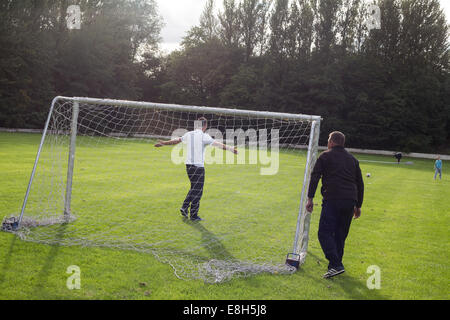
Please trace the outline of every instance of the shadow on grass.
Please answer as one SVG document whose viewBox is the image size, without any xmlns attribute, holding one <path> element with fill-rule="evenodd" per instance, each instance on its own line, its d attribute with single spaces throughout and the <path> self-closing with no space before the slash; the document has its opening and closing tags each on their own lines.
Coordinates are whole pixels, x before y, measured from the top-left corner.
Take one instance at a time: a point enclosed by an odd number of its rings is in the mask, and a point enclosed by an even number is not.
<svg viewBox="0 0 450 320">
<path fill-rule="evenodd" d="M 183 222 L 188 225 L 197 230 L 201 233 L 202 239 L 202 247 L 206 249 L 209 253 L 213 259 L 224 260 L 235 260 L 236 258 L 230 253 L 227 250 L 220 240 L 215 234 L 211 232 L 200 223 L 198 222 L 193 222 L 187 219 L 183 218 Z"/>
<path fill-rule="evenodd" d="M 48 279 L 56 258 L 59 252 L 61 245 L 59 244 L 60 240 L 64 237 L 65 232 L 67 228 L 67 224 L 65 223 L 56 227 L 55 233 L 55 237 L 56 243 L 50 246 L 50 250 L 44 263 L 37 277 L 37 283 L 34 290 L 34 297 L 41 297 L 45 296 L 46 292 L 46 287 L 48 284 Z"/>
<path fill-rule="evenodd" d="M 5 274 L 10 267 L 12 254 L 17 238 L 18 237 L 14 235 L 12 238 L 8 251 L 4 259 L 4 260 L 0 276 L 0 285 L 4 282 L 5 278 Z"/>
<path fill-rule="evenodd" d="M 366 285 L 365 281 L 359 280 L 351 276 L 347 273 L 344 273 L 341 277 L 337 276 L 336 278 L 328 279 L 332 284 L 340 286 L 345 293 L 346 297 L 350 298 L 354 300 L 387 300 L 388 298 L 380 294 L 379 290 L 370 290 Z"/>
<path fill-rule="evenodd" d="M 342 290 L 344 294 L 342 297 L 336 295 L 336 299 L 368 300 L 386 300 L 390 298 L 382 295 L 379 290 L 372 290 L 368 289 L 367 285 L 365 280 L 361 280 L 356 278 L 352 276 L 347 272 L 341 275 L 328 279 L 322 279 L 322 272 L 319 279 L 316 274 L 313 275 L 309 274 L 300 268 L 299 270 L 304 276 L 308 277 L 322 285 L 326 285 L 327 287 L 331 289 L 335 286 L 339 286 Z M 319 266 L 323 269 L 323 273 L 326 273 L 327 261 L 309 252 L 308 251 L 308 255 L 316 261 Z"/>
</svg>

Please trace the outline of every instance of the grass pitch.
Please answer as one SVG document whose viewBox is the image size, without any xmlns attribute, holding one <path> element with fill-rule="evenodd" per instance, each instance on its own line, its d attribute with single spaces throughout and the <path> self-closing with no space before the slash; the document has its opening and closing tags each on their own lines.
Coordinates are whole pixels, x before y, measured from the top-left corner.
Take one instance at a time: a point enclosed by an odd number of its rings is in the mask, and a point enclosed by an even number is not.
<svg viewBox="0 0 450 320">
<path fill-rule="evenodd" d="M 208 284 L 198 280 L 181 280 L 176 277 L 171 266 L 160 262 L 153 255 L 134 251 L 98 247 L 46 245 L 23 241 L 9 233 L 0 233 L 0 299 L 276 299 L 449 299 L 449 275 L 449 181 L 445 174 L 445 162 L 443 181 L 433 181 L 433 161 L 413 159 L 413 166 L 401 166 L 372 162 L 360 162 L 363 174 L 370 172 L 372 177 L 365 179 L 366 192 L 361 218 L 353 222 L 347 242 L 344 260 L 347 273 L 330 280 L 321 279 L 327 264 L 317 239 L 317 230 L 320 213 L 320 196 L 318 191 L 315 201 L 316 205 L 312 217 L 308 255 L 305 263 L 298 272 L 292 275 L 275 275 L 263 274 L 246 278 L 238 278 L 221 284 Z M 170 148 L 156 150 L 148 143 L 135 143 L 136 152 L 133 157 L 120 159 L 121 155 L 107 149 L 98 152 L 98 146 L 78 147 L 77 177 L 74 181 L 74 208 L 87 202 L 94 206 L 96 199 L 107 199 L 96 203 L 98 216 L 109 215 L 112 222 L 121 220 L 121 213 L 132 208 L 157 229 L 163 226 L 175 234 L 184 228 L 197 237 L 197 242 L 219 240 L 221 254 L 226 253 L 238 258 L 258 256 L 273 248 L 270 258 L 283 260 L 293 241 L 305 157 L 291 153 L 281 153 L 280 160 L 282 168 L 277 176 L 261 177 L 256 166 L 234 165 L 207 165 L 205 191 L 201 205 L 201 215 L 207 220 L 195 228 L 183 224 L 177 211 L 187 191 L 188 183 L 183 165 L 173 165 L 170 160 Z M 0 133 L 0 216 L 19 213 L 40 139 L 40 135 Z M 69 290 L 65 284 L 69 275 L 66 271 L 72 264 L 81 268 L 81 290 Z M 108 187 L 121 179 L 120 174 L 123 170 L 134 179 L 130 187 L 133 191 L 125 194 Z M 366 272 L 373 264 L 381 269 L 381 289 L 368 290 L 367 281 L 372 274 Z M 356 155 L 358 159 L 374 161 L 394 161 L 391 157 Z M 214 247 L 205 246 L 200 254 L 204 256 L 212 256 L 218 253 Z M 104 219 L 92 226 L 101 231 L 110 227 Z M 114 160 L 107 166 L 91 167 L 90 163 L 103 163 L 109 159 Z M 239 225 L 240 216 L 246 225 Z M 155 212 L 161 218 L 155 219 Z"/>
</svg>

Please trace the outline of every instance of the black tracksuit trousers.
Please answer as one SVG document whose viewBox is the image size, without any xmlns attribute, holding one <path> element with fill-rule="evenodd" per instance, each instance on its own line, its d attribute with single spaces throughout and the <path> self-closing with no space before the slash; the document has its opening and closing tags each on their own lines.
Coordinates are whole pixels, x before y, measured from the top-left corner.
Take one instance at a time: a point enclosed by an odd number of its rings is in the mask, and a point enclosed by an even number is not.
<svg viewBox="0 0 450 320">
<path fill-rule="evenodd" d="M 344 252 L 345 241 L 349 232 L 350 227 L 353 216 L 356 201 L 352 200 L 334 200 L 323 200 L 322 206 L 322 210 L 319 225 L 318 235 L 319 241 L 326 258 L 329 262 L 328 269 L 342 269 L 343 267 L 342 260 Z"/>
<path fill-rule="evenodd" d="M 184 201 L 182 208 L 187 212 L 190 205 L 190 217 L 193 218 L 197 217 L 199 209 L 201 197 L 202 198 L 205 175 L 205 171 L 204 167 L 200 167 L 193 165 L 188 165 L 187 163 L 186 168 L 187 174 L 189 178 L 191 184 L 190 189 Z"/>
</svg>

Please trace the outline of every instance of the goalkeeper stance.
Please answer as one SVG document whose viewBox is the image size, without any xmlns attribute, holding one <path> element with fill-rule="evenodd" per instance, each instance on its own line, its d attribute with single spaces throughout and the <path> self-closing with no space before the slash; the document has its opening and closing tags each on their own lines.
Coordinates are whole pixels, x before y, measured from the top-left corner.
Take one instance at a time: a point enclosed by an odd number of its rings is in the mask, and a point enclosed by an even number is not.
<svg viewBox="0 0 450 320">
<path fill-rule="evenodd" d="M 185 162 L 187 174 L 190 181 L 190 189 L 180 209 L 182 216 L 187 218 L 189 214 L 189 207 L 190 209 L 190 219 L 193 221 L 200 221 L 202 220 L 198 215 L 201 197 L 202 198 L 205 175 L 204 163 L 205 147 L 210 145 L 238 154 L 237 149 L 226 145 L 214 140 L 212 137 L 205 132 L 207 128 L 207 118 L 201 117 L 194 123 L 194 130 L 186 133 L 180 138 L 176 138 L 169 141 L 159 141 L 154 147 L 160 147 L 168 145 L 176 145 L 182 142 L 187 144 L 187 157 Z"/>
</svg>

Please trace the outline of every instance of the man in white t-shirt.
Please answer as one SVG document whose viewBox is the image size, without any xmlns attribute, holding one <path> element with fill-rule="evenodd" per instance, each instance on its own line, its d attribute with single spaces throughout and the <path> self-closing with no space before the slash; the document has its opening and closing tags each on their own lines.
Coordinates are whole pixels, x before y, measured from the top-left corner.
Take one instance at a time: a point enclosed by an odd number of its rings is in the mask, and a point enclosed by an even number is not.
<svg viewBox="0 0 450 320">
<path fill-rule="evenodd" d="M 205 174 L 204 165 L 205 147 L 209 145 L 221 148 L 237 154 L 237 149 L 226 145 L 214 140 L 212 137 L 205 132 L 207 128 L 207 119 L 201 116 L 195 123 L 193 131 L 189 131 L 180 138 L 176 138 L 169 141 L 159 141 L 154 147 L 160 147 L 168 145 L 175 145 L 184 142 L 187 146 L 186 169 L 191 185 L 190 189 L 186 197 L 180 210 L 182 215 L 187 218 L 190 210 L 190 219 L 193 221 L 199 221 L 203 220 L 198 215 L 200 202 L 203 192 Z"/>
</svg>

